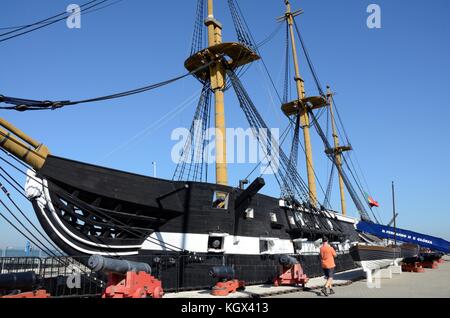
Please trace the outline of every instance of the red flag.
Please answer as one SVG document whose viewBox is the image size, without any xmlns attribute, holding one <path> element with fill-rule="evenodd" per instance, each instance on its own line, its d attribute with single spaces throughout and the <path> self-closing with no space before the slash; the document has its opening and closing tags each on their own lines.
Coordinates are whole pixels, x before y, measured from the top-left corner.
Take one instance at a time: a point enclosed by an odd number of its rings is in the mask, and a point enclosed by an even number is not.
<svg viewBox="0 0 450 318">
<path fill-rule="evenodd" d="M 369 202 L 370 207 L 378 207 L 380 206 L 378 202 L 374 200 L 371 196 L 366 193 L 368 204 Z"/>
</svg>

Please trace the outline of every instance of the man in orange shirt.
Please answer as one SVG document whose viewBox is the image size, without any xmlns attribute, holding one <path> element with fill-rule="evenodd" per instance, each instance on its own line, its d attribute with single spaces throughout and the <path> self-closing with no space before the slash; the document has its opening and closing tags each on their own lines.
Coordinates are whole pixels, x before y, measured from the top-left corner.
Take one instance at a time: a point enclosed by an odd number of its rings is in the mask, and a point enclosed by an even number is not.
<svg viewBox="0 0 450 318">
<path fill-rule="evenodd" d="M 330 290 L 330 294 L 334 294 L 334 290 L 332 289 L 333 279 L 333 275 L 335 267 L 336 267 L 334 259 L 336 256 L 336 252 L 333 247 L 328 244 L 328 238 L 324 237 L 323 244 L 320 249 L 321 262 L 323 271 L 324 271 L 325 277 L 328 280 L 322 289 L 323 294 L 328 297 L 327 288 Z"/>
</svg>

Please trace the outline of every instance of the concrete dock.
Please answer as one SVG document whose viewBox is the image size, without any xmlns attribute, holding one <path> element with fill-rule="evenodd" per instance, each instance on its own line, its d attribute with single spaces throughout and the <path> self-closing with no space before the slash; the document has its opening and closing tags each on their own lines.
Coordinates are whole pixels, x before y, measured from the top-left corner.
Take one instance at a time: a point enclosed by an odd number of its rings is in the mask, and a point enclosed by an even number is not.
<svg viewBox="0 0 450 318">
<path fill-rule="evenodd" d="M 437 269 L 425 269 L 425 273 L 409 273 L 405 272 L 393 275 L 391 279 L 380 279 L 369 285 L 365 278 L 365 274 L 362 269 L 357 269 L 342 273 L 335 274 L 335 285 L 334 289 L 337 294 L 329 296 L 329 298 L 434 298 L 446 298 L 450 297 L 450 255 L 443 258 L 447 261 L 441 264 Z M 223 298 L 312 298 L 321 297 L 326 298 L 320 292 L 320 287 L 324 285 L 325 279 L 322 277 L 310 279 L 304 291 L 301 287 L 275 287 L 271 285 L 263 285 L 247 286 L 244 291 L 240 291 Z M 210 290 L 201 290 L 166 294 L 163 298 L 221 298 L 210 295 Z"/>
<path fill-rule="evenodd" d="M 439 265 L 438 269 L 425 269 L 425 273 L 414 273 L 404 272 L 399 275 L 393 275 L 393 279 L 381 279 L 378 286 L 375 284 L 368 286 L 366 279 L 355 281 L 350 285 L 342 287 L 337 286 L 334 289 L 337 294 L 329 296 L 329 298 L 450 298 L 450 256 L 444 257 L 446 262 Z M 281 297 L 286 298 L 305 298 L 326 297 L 321 295 L 319 290 L 313 290 L 315 291 L 305 292 L 274 296 L 273 297 L 277 298 Z"/>
</svg>

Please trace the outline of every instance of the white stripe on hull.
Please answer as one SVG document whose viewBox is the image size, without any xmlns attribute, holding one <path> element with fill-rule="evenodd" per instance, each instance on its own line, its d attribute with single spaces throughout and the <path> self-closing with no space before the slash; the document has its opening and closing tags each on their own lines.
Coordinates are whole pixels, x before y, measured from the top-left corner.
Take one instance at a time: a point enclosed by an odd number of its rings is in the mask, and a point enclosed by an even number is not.
<svg viewBox="0 0 450 318">
<path fill-rule="evenodd" d="M 355 263 L 364 269 L 362 270 L 371 270 L 371 271 L 384 268 L 394 264 L 395 259 L 382 259 L 378 260 L 372 260 L 362 261 L 358 261 Z"/>
<path fill-rule="evenodd" d="M 310 241 L 302 242 L 302 250 L 294 250 L 294 244 L 291 239 L 286 239 L 259 237 L 235 236 L 226 234 L 222 235 L 225 242 L 221 251 L 225 254 L 244 255 L 279 254 L 318 254 L 321 247 Z M 178 233 L 160 232 L 155 232 L 150 236 L 153 240 L 146 240 L 142 247 L 143 250 L 164 251 L 170 251 L 178 248 L 197 253 L 207 253 L 212 251 L 208 247 L 209 234 Z M 269 241 L 269 250 L 263 253 L 260 248 L 261 241 Z M 348 252 L 350 244 L 341 244 L 338 252 Z"/>
<path fill-rule="evenodd" d="M 208 249 L 208 242 L 210 235 L 206 234 L 180 233 L 156 232 L 149 237 L 159 240 L 159 242 L 155 242 L 149 240 L 145 241 L 142 247 L 143 250 L 170 251 L 175 247 L 198 253 L 207 253 L 212 251 Z M 260 244 L 261 238 L 257 237 L 250 237 L 226 235 L 224 238 L 223 250 L 225 254 L 260 255 Z M 268 254 L 294 254 L 294 249 L 293 244 L 291 240 L 286 240 L 275 238 L 263 238 L 263 240 L 268 240 L 270 246 Z"/>
</svg>

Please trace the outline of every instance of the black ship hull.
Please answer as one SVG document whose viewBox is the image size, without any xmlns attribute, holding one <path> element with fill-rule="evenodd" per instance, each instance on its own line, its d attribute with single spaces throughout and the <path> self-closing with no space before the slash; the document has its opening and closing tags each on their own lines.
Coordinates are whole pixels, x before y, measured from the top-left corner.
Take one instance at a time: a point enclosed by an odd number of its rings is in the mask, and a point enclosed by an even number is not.
<svg viewBox="0 0 450 318">
<path fill-rule="evenodd" d="M 251 283 L 264 283 L 273 279 L 278 273 L 278 257 L 286 253 L 298 257 L 310 277 L 322 275 L 318 256 L 318 240 L 326 236 L 333 242 L 340 253 L 337 270 L 347 270 L 355 267 L 348 251 L 350 243 L 358 241 L 358 236 L 352 219 L 340 216 L 330 211 L 313 211 L 307 208 L 292 207 L 282 200 L 258 194 L 259 188 L 264 185 L 262 180 L 245 190 L 213 184 L 193 182 L 177 182 L 147 177 L 49 156 L 44 165 L 35 175 L 30 173 L 27 181 L 26 190 L 41 224 L 48 235 L 68 255 L 89 255 L 96 254 L 119 257 L 147 262 L 158 272 L 167 288 L 179 288 L 188 289 L 211 286 L 211 280 L 207 274 L 211 265 L 228 264 L 234 267 L 239 278 Z M 222 201 L 217 204 L 218 193 Z"/>
<path fill-rule="evenodd" d="M 246 282 L 247 285 L 260 284 L 273 284 L 274 279 L 280 275 L 279 255 L 229 255 L 197 254 L 196 256 L 186 255 L 169 255 L 148 251 L 138 256 L 133 256 L 128 258 L 135 261 L 144 262 L 151 264 L 153 270 L 153 274 L 161 279 L 166 291 L 175 291 L 205 289 L 212 287 L 217 281 L 208 274 L 211 267 L 224 265 L 233 267 L 237 278 Z M 296 257 L 300 262 L 305 273 L 309 277 L 318 277 L 323 275 L 319 255 L 297 255 Z M 336 264 L 336 272 L 341 272 L 353 269 L 355 268 L 355 264 L 348 252 L 337 256 L 335 260 Z"/>
</svg>

